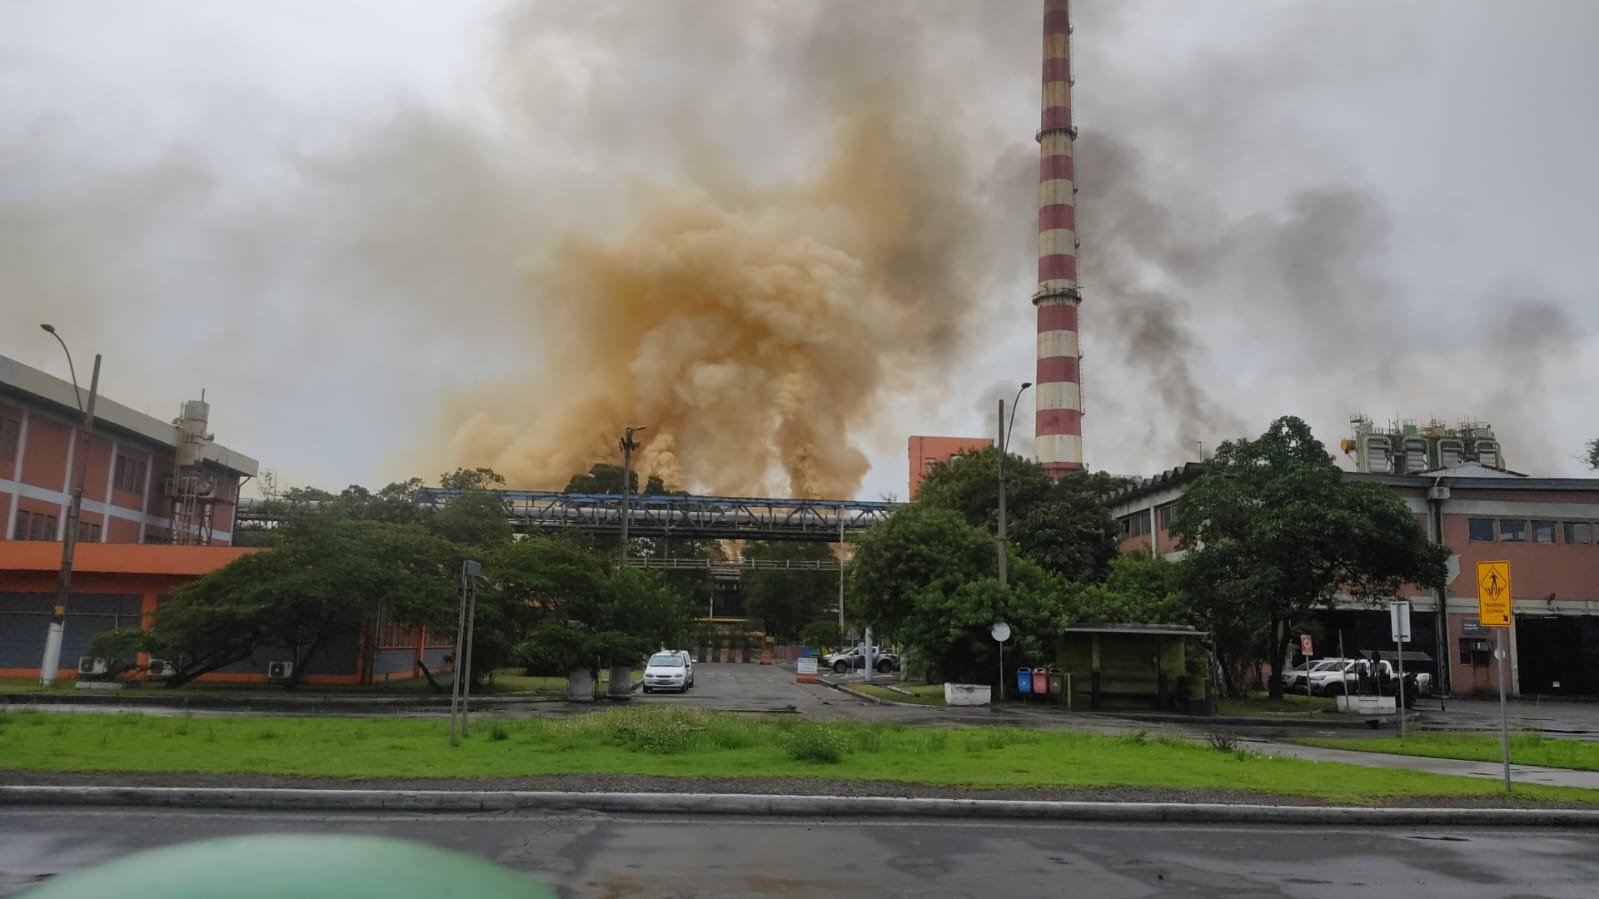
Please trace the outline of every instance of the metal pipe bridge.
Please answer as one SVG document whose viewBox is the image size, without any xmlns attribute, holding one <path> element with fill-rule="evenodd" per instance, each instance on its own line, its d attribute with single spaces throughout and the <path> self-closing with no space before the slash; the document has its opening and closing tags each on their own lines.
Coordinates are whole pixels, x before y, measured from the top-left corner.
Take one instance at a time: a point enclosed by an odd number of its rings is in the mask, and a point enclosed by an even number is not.
<svg viewBox="0 0 1599 899">
<path fill-rule="evenodd" d="M 862 531 L 885 519 L 899 504 L 836 500 L 797 500 L 685 495 L 632 495 L 628 497 L 628 531 L 630 536 L 729 539 L 800 540 L 837 542 L 846 534 Z M 592 533 L 620 534 L 622 521 L 621 495 L 522 491 L 498 491 L 510 522 L 517 528 L 577 527 Z M 461 491 L 425 488 L 418 495 L 418 504 L 436 507 L 445 505 Z"/>
<path fill-rule="evenodd" d="M 837 542 L 882 521 L 901 504 L 844 500 L 803 500 L 683 495 L 632 495 L 628 496 L 628 528 L 630 536 L 699 539 L 747 539 Z M 572 527 L 599 534 L 620 534 L 622 521 L 621 495 L 525 491 L 497 491 L 509 521 L 519 530 Z M 240 501 L 235 518 L 242 527 L 268 527 L 281 518 L 281 506 L 248 499 Z M 419 507 L 442 508 L 463 491 L 424 487 L 416 496 Z"/>
</svg>

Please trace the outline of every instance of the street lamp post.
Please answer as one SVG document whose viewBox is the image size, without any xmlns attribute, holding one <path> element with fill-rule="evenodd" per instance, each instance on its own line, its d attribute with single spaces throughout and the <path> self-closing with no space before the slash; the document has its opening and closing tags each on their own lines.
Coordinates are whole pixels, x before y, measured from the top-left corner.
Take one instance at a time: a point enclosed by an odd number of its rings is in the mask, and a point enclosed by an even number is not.
<svg viewBox="0 0 1599 899">
<path fill-rule="evenodd" d="M 1002 588 L 1008 586 L 1008 566 L 1006 492 L 1004 478 L 1005 462 L 1008 451 L 1008 438 L 1014 427 L 1014 418 L 1021 394 L 1033 384 L 1025 381 L 1017 392 L 1008 425 L 1005 415 L 1005 404 L 1003 398 L 998 399 L 998 439 L 997 443 L 998 497 L 997 546 L 998 558 L 998 579 Z"/>
<path fill-rule="evenodd" d="M 46 323 L 39 326 L 58 340 L 67 356 L 77 405 L 82 416 L 72 495 L 64 527 L 63 546 L 56 601 L 47 636 L 40 672 L 40 685 L 51 686 L 59 669 L 67 603 L 70 595 L 73 564 L 78 534 L 90 442 L 93 433 L 94 415 L 101 361 L 99 353 L 95 356 L 87 405 L 83 401 L 75 376 L 75 368 L 68 346 L 51 324 Z"/>
<path fill-rule="evenodd" d="M 633 439 L 635 434 L 647 429 L 643 427 L 630 427 L 626 428 L 624 436 L 619 443 L 624 457 L 620 532 L 621 536 L 621 563 L 626 566 L 628 555 L 628 540 L 630 519 L 629 500 L 631 489 L 631 462 L 633 453 L 641 445 Z"/>
</svg>

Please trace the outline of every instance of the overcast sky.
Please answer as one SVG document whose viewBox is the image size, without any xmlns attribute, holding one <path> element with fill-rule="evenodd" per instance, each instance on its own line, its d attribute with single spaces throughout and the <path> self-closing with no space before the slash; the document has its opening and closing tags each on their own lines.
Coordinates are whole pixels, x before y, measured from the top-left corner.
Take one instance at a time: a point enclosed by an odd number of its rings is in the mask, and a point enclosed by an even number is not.
<svg viewBox="0 0 1599 899">
<path fill-rule="evenodd" d="M 612 420 L 574 427 L 572 410 L 598 403 L 622 419 L 673 402 L 678 457 L 747 444 L 760 467 L 795 466 L 776 420 L 752 409 L 742 433 L 712 401 L 643 382 L 639 358 L 558 328 L 583 293 L 554 290 L 548 266 L 570 239 L 587 237 L 634 273 L 654 188 L 701 193 L 722 228 L 780 231 L 854 273 L 863 292 L 908 280 L 881 260 L 925 259 L 943 287 L 916 284 L 852 313 L 835 295 L 818 301 L 886 346 L 877 361 L 847 375 L 864 395 L 845 400 L 820 372 L 809 402 L 848 407 L 807 439 L 847 442 L 870 462 L 859 495 L 904 494 L 908 434 L 991 434 L 993 395 L 1032 376 L 1040 2 L 474 0 L 470 2 L 98 2 L 0 0 L 0 353 L 64 375 L 57 345 L 33 325 L 52 320 L 84 361 L 103 352 L 105 393 L 164 419 L 205 388 L 218 440 L 276 470 L 282 483 L 337 487 L 490 462 L 519 471 L 516 455 L 604 445 Z M 1582 443 L 1599 435 L 1599 307 L 1592 301 L 1595 228 L 1599 4 L 1570 0 L 1083 2 L 1075 3 L 1086 459 L 1116 473 L 1147 474 L 1292 412 L 1334 448 L 1350 417 L 1484 419 L 1496 425 L 1513 469 L 1578 476 Z M 862 236 L 865 226 L 827 216 L 824 189 L 845 157 L 837 134 L 856 93 L 890 98 L 884 117 L 931 183 L 908 189 L 905 247 Z M 846 335 L 796 345 L 872 359 Z M 632 379 L 586 378 L 573 356 L 631 372 Z M 924 331 L 905 328 L 907 303 L 939 320 Z M 671 330 L 676 311 L 653 309 L 648 331 Z M 758 376 L 787 384 L 779 361 Z M 1017 444 L 1031 444 L 1027 404 Z M 785 202 L 809 212 L 773 219 Z"/>
</svg>

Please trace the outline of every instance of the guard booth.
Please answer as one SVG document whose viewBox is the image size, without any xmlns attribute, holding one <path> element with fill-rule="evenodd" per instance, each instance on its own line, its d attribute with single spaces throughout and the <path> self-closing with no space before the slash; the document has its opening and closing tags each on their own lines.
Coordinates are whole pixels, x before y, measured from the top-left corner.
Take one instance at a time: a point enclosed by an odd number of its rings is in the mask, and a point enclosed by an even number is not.
<svg viewBox="0 0 1599 899">
<path fill-rule="evenodd" d="M 1166 712 L 1197 715 L 1215 714 L 1216 688 L 1210 675 L 1213 667 L 1206 633 L 1190 627 L 1167 625 L 1109 624 L 1067 627 L 1057 642 L 1057 666 L 1070 677 L 1073 709 L 1092 711 L 1113 710 Z"/>
</svg>

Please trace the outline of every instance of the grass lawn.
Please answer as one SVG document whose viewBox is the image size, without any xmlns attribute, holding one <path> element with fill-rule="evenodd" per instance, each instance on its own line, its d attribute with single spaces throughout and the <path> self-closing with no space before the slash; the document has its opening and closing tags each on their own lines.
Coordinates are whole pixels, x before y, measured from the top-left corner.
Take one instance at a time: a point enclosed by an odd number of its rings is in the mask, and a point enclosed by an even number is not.
<svg viewBox="0 0 1599 899">
<path fill-rule="evenodd" d="M 1306 716 L 1318 713 L 1336 713 L 1336 700 L 1331 697 L 1308 697 L 1302 694 L 1285 695 L 1280 700 L 1270 700 L 1268 693 L 1260 692 L 1243 698 L 1235 697 L 1225 697 L 1218 700 L 1217 714 L 1224 716 L 1295 715 Z"/>
<path fill-rule="evenodd" d="M 945 706 L 943 684 L 903 685 L 895 685 L 905 692 L 897 692 L 880 685 L 862 684 L 849 684 L 849 688 L 877 698 L 893 701 L 932 706 Z"/>
<path fill-rule="evenodd" d="M 29 711 L 0 713 L 0 769 L 63 772 L 230 772 L 359 778 L 450 777 L 508 778 L 527 775 L 608 773 L 671 776 L 788 776 L 990 787 L 1049 786 L 1124 786 L 1253 791 L 1363 803 L 1394 797 L 1439 795 L 1499 795 L 1498 781 L 1258 756 L 1169 739 L 1000 728 L 922 729 L 882 724 L 753 720 L 704 710 L 634 707 L 567 718 L 477 722 L 472 737 L 452 749 L 444 720 L 191 717 L 61 714 Z M 1522 797 L 1599 803 L 1599 791 L 1518 785 Z"/>
<path fill-rule="evenodd" d="M 435 693 L 424 677 L 377 683 L 369 687 L 302 684 L 290 691 L 277 684 L 226 684 L 195 682 L 170 691 L 158 683 L 140 682 L 130 688 L 141 696 L 164 695 L 179 698 L 186 695 L 211 697 L 260 694 L 329 695 L 365 697 L 424 696 L 446 696 L 453 681 L 453 672 L 445 672 L 434 675 L 445 691 Z M 498 669 L 491 683 L 473 688 L 474 695 L 493 695 L 527 693 L 564 695 L 568 686 L 566 677 L 537 677 L 520 674 L 521 669 Z M 36 679 L 0 679 L 0 693 L 75 693 L 75 680 L 58 680 L 48 688 L 42 687 Z M 608 685 L 609 669 L 599 672 L 599 685 L 602 690 Z M 631 674 L 636 681 L 642 672 L 636 668 Z"/>
<path fill-rule="evenodd" d="M 1307 744 L 1329 748 L 1477 761 L 1499 762 L 1503 759 L 1500 738 L 1496 735 L 1441 733 L 1421 733 L 1402 738 L 1376 739 L 1318 739 L 1300 741 Z M 1510 738 L 1511 759 L 1513 763 L 1599 772 L 1599 743 L 1559 739 L 1548 739 L 1537 733 L 1513 733 Z"/>
</svg>

